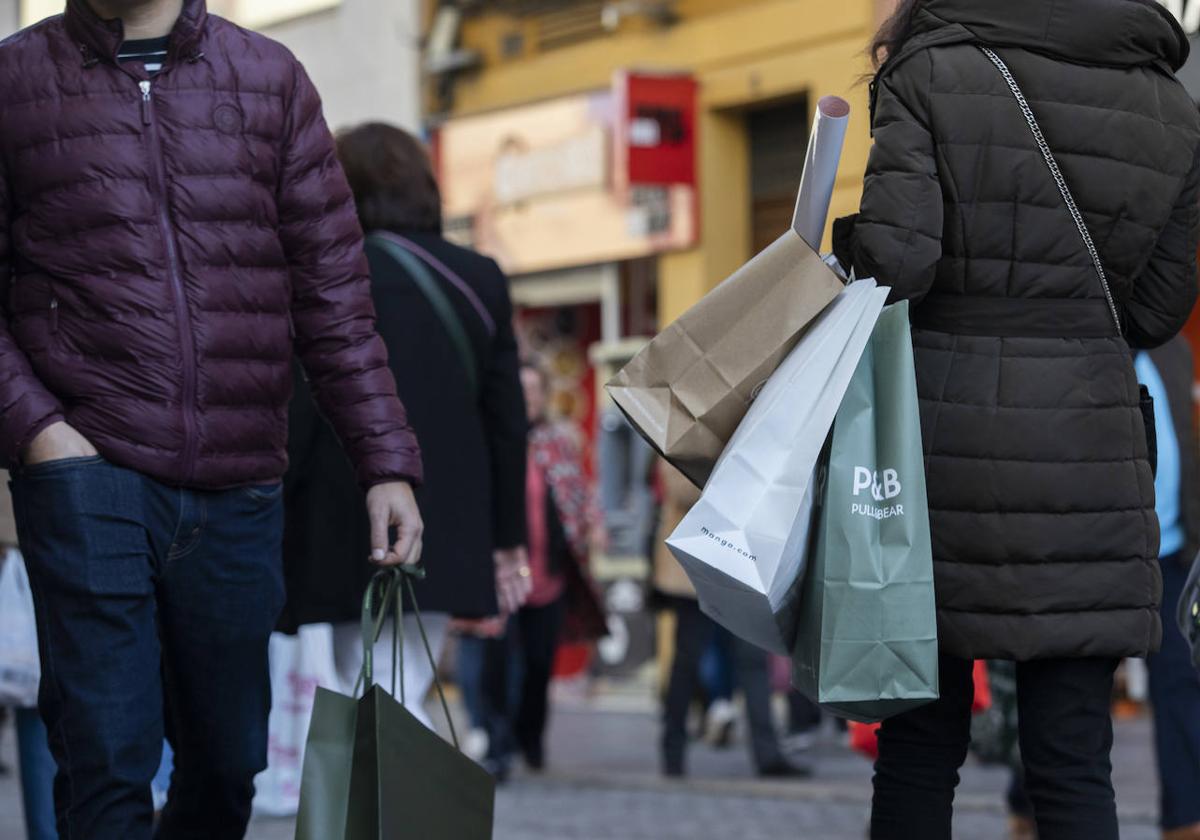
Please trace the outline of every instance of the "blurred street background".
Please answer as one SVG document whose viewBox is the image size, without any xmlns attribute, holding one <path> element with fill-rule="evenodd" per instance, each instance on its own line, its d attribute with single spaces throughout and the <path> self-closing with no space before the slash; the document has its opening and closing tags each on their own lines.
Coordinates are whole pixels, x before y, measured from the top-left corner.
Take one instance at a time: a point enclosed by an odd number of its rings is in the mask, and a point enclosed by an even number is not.
<svg viewBox="0 0 1200 840">
<path fill-rule="evenodd" d="M 654 746 L 658 730 L 657 717 L 648 701 L 618 695 L 590 699 L 566 698 L 559 703 L 551 727 L 550 750 L 555 765 L 545 777 L 518 776 L 498 794 L 496 840 L 759 840 L 808 837 L 823 840 L 862 840 L 866 833 L 870 787 L 870 763 L 845 749 L 844 738 L 826 729 L 813 752 L 818 771 L 811 781 L 764 782 L 754 779 L 740 743 L 723 752 L 700 746 L 693 750 L 692 776 L 687 782 L 667 782 L 658 777 Z M 1143 717 L 1118 724 L 1114 763 L 1124 840 L 1150 840 L 1159 836 L 1156 826 L 1157 796 L 1148 719 Z M 957 802 L 956 836 L 976 840 L 1005 839 L 1007 822 L 1002 793 L 1007 783 L 1006 771 L 968 764 Z M 0 839 L 22 838 L 17 783 L 11 771 L 0 778 Z M 258 818 L 251 827 L 250 840 L 292 840 L 293 821 Z M 14 761 L 11 732 L 0 739 L 0 755 L 8 766 Z"/>
</svg>

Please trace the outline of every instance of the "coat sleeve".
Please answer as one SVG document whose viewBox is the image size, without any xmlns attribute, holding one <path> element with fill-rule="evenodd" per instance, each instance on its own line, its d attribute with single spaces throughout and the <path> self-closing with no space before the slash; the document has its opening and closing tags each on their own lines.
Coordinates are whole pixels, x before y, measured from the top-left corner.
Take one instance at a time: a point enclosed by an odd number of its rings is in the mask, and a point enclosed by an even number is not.
<svg viewBox="0 0 1200 840">
<path fill-rule="evenodd" d="M 323 118 L 319 96 L 302 68 L 297 63 L 294 89 L 291 99 L 278 199 L 281 237 L 290 268 L 296 348 L 321 409 L 330 420 L 357 469 L 358 481 L 365 487 L 389 481 L 403 480 L 418 483 L 423 478 L 420 452 L 389 369 L 386 348 L 376 331 L 367 258 L 351 192 L 335 153 L 333 138 Z"/>
<path fill-rule="evenodd" d="M 1197 247 L 1200 234 L 1200 148 L 1198 148 L 1189 173 L 1184 182 L 1169 220 L 1159 237 L 1146 268 L 1134 282 L 1132 293 L 1124 305 L 1124 330 L 1131 347 L 1147 349 L 1162 345 L 1180 332 L 1187 321 L 1197 298 Z"/>
<path fill-rule="evenodd" d="M 942 252 L 943 198 L 937 170 L 934 141 L 927 123 L 927 98 L 924 80 L 928 78 L 929 60 L 927 51 L 910 59 L 879 82 L 873 122 L 874 145 L 869 158 L 862 201 L 850 238 L 851 259 L 858 278 L 872 277 L 892 290 L 889 303 L 905 299 L 919 301 L 931 288 Z M 838 230 L 834 238 L 843 238 Z"/>
<path fill-rule="evenodd" d="M 9 297 L 12 279 L 13 249 L 10 224 L 12 212 L 9 179 L 4 163 L 0 160 L 0 461 L 7 465 L 19 463 L 22 452 L 37 434 L 53 423 L 64 420 L 64 408 L 36 376 L 28 359 L 15 340 L 10 330 Z"/>
<path fill-rule="evenodd" d="M 495 276 L 504 286 L 501 305 L 496 315 L 497 330 L 493 341 L 481 388 L 481 408 L 485 426 L 492 470 L 493 546 L 499 550 L 526 544 L 526 479 L 528 422 L 519 368 L 518 347 L 513 326 L 513 311 L 506 280 L 497 266 Z"/>
</svg>

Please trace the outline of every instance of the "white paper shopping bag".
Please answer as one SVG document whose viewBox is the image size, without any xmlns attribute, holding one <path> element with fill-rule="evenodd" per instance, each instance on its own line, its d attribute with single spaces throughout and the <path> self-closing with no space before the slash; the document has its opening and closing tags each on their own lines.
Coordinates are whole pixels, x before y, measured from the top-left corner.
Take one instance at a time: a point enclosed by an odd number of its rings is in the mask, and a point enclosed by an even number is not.
<svg viewBox="0 0 1200 840">
<path fill-rule="evenodd" d="M 23 558 L 17 550 L 9 550 L 0 560 L 0 654 L 0 706 L 15 706 L 21 708 L 31 708 L 37 705 L 40 674 L 37 629 L 30 585 Z"/>
<path fill-rule="evenodd" d="M 328 624 L 304 625 L 294 637 L 277 632 L 270 638 L 270 675 L 272 691 L 272 706 L 269 718 L 268 768 L 255 778 L 254 812 L 271 817 L 295 816 L 298 811 L 304 751 L 317 688 L 338 689 L 341 685 L 335 662 L 332 626 Z"/>
<path fill-rule="evenodd" d="M 720 458 L 700 499 L 668 540 L 668 545 L 695 585 L 703 611 L 733 633 L 765 649 L 785 655 L 790 651 L 797 624 L 796 608 L 805 555 L 808 548 L 816 488 L 815 469 L 847 387 L 889 294 L 869 279 L 850 284 L 813 325 L 766 384 Z"/>
</svg>

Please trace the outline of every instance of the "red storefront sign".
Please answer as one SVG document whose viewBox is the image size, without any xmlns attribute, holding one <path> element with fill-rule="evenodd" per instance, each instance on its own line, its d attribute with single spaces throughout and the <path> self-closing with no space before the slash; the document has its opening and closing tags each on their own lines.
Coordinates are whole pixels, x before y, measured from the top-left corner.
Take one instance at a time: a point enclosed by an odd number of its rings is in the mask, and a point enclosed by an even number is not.
<svg viewBox="0 0 1200 840">
<path fill-rule="evenodd" d="M 674 74 L 620 73 L 616 80 L 616 98 L 618 109 L 618 133 L 617 152 L 626 159 L 618 162 L 617 171 L 626 175 L 630 186 L 696 185 L 697 84 L 691 76 Z"/>
</svg>

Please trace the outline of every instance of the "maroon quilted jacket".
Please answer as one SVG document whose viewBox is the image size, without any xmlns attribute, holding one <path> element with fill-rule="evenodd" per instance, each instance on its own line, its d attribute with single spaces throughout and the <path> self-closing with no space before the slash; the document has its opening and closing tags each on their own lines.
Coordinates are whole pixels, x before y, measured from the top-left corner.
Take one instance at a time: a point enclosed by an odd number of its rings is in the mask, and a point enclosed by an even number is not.
<svg viewBox="0 0 1200 840">
<path fill-rule="evenodd" d="M 420 480 L 421 459 L 378 339 L 360 225 L 315 92 L 301 66 L 284 47 L 207 13 L 204 0 L 186 0 L 162 71 L 150 79 L 139 64 L 118 65 L 115 57 L 123 37 L 119 22 L 102 22 L 83 0 L 68 0 L 67 11 L 0 43 L 0 300 L 7 306 L 0 321 L 0 461 L 12 464 L 37 431 L 64 418 L 89 438 L 107 459 L 174 485 L 217 488 L 275 480 L 283 474 L 293 345 L 366 485 L 394 479 Z"/>
</svg>

